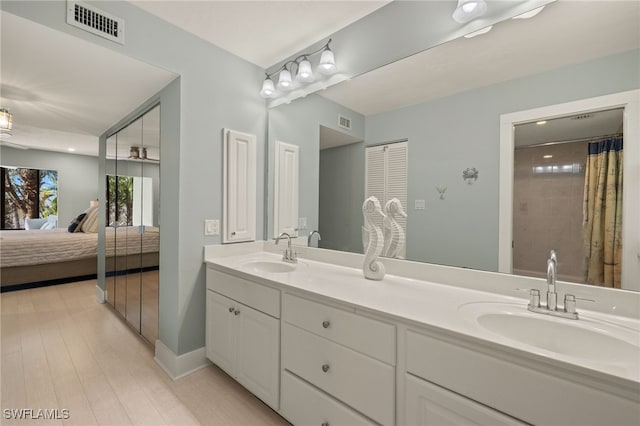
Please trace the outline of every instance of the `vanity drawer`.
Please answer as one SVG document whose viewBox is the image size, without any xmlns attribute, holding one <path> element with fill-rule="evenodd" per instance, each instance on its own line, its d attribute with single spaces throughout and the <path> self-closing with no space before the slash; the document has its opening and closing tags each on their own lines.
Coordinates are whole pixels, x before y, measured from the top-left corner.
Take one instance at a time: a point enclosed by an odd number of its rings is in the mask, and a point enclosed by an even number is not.
<svg viewBox="0 0 640 426">
<path fill-rule="evenodd" d="M 379 423 L 394 424 L 395 369 L 391 366 L 294 326 L 282 322 L 283 341 L 282 358 L 283 368 L 297 375 Z"/>
<path fill-rule="evenodd" d="M 357 426 L 362 425 L 374 425 L 372 422 L 350 408 L 288 372 L 284 371 L 282 375 L 281 396 L 281 414 L 290 422 L 295 425 L 326 425 L 330 426 L 349 425 Z"/>
<path fill-rule="evenodd" d="M 351 312 L 339 309 L 305 299 L 289 294 L 283 294 L 283 319 L 291 324 L 333 341 L 341 344 L 391 365 L 395 365 L 396 338 L 395 333 L 395 326 Z"/>
<path fill-rule="evenodd" d="M 276 318 L 280 318 L 280 291 L 251 281 L 242 279 L 207 267 L 207 272 L 206 279 L 207 289 L 211 290 L 272 316 Z"/>
</svg>

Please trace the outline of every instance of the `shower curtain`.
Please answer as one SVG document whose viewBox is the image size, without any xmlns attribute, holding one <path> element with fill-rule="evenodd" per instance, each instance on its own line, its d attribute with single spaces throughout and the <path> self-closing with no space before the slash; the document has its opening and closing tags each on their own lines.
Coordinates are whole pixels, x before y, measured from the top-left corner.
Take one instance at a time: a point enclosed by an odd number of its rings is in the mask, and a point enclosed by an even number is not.
<svg viewBox="0 0 640 426">
<path fill-rule="evenodd" d="M 585 264 L 584 271 L 586 283 L 615 288 L 621 288 L 622 229 L 623 141 L 622 137 L 613 137 L 589 144 L 585 179 L 583 209 L 583 233 L 585 253 Z"/>
</svg>

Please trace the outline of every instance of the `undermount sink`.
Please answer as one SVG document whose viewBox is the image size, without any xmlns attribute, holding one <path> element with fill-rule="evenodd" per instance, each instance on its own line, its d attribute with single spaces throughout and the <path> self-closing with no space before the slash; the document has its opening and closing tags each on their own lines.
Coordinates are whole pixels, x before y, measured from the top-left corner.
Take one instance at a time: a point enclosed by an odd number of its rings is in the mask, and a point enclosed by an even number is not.
<svg viewBox="0 0 640 426">
<path fill-rule="evenodd" d="M 241 268 L 250 272 L 259 273 L 287 273 L 291 272 L 295 270 L 297 264 L 291 263 L 286 263 L 281 261 L 259 260 L 251 261 L 243 264 Z"/>
<path fill-rule="evenodd" d="M 486 331 L 525 345 L 551 352 L 592 361 L 626 365 L 637 368 L 640 361 L 640 339 L 637 331 L 624 326 L 591 318 L 575 320 L 552 317 L 528 311 L 525 305 L 501 303 L 480 302 L 461 305 L 459 309 L 463 315 Z"/>
</svg>

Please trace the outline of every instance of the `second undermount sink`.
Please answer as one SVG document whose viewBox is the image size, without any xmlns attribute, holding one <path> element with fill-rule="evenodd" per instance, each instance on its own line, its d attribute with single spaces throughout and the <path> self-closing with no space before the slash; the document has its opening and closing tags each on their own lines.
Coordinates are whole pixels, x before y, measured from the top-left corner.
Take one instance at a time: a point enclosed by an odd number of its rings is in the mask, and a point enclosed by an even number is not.
<svg viewBox="0 0 640 426">
<path fill-rule="evenodd" d="M 296 268 L 297 264 L 291 263 L 286 263 L 281 261 L 261 260 L 255 260 L 243 264 L 241 268 L 250 272 L 257 273 L 286 273 L 293 272 Z"/>
<path fill-rule="evenodd" d="M 486 331 L 525 345 L 551 352 L 592 361 L 628 365 L 637 369 L 640 362 L 640 340 L 637 330 L 605 321 L 587 319 L 571 320 L 546 316 L 541 314 L 529 312 L 524 305 L 485 302 L 487 303 L 470 303 L 460 306 L 461 313 Z"/>
</svg>

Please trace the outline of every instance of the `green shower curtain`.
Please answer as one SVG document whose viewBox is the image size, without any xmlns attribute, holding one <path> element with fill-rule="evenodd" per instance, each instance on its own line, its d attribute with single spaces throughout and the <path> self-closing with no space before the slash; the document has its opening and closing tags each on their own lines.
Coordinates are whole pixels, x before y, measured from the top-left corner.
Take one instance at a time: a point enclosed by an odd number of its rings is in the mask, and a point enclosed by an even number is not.
<svg viewBox="0 0 640 426">
<path fill-rule="evenodd" d="M 615 288 L 621 288 L 622 252 L 622 213 L 623 141 L 622 137 L 613 137 L 589 144 L 585 179 L 583 209 L 583 234 L 585 253 L 584 275 L 586 283 Z"/>
</svg>

